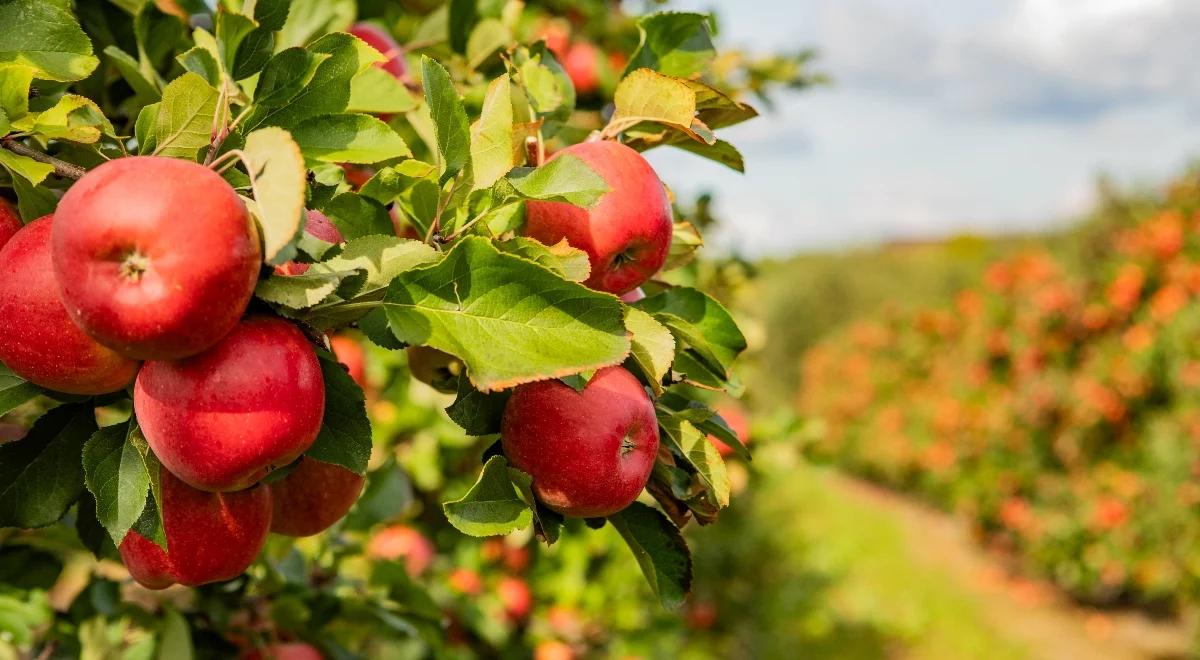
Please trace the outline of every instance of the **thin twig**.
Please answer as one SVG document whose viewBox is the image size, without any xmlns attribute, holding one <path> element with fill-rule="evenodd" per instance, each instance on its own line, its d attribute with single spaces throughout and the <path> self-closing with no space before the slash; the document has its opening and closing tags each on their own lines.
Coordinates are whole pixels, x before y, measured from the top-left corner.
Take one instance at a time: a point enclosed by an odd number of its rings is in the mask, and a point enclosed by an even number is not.
<svg viewBox="0 0 1200 660">
<path fill-rule="evenodd" d="M 76 180 L 82 178 L 88 171 L 84 168 L 67 162 L 40 152 L 12 139 L 0 139 L 0 146 L 16 154 L 30 158 L 39 162 L 53 166 L 55 174 L 62 177 Z"/>
</svg>

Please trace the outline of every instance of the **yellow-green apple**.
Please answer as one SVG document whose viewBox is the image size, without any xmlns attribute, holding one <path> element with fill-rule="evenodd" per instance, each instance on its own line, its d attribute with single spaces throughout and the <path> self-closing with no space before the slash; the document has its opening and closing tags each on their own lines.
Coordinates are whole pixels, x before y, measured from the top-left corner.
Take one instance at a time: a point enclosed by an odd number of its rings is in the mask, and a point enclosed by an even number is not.
<svg viewBox="0 0 1200 660">
<path fill-rule="evenodd" d="M 298 465 L 283 478 L 271 484 L 271 493 L 274 505 L 271 531 L 280 534 L 299 537 L 314 535 L 330 527 L 344 516 L 354 504 L 362 490 L 364 478 L 350 470 L 338 465 L 323 462 L 307 457 L 302 457 Z"/>
<path fill-rule="evenodd" d="M 581 392 L 555 379 L 520 385 L 514 391 L 506 405 L 502 420 L 502 448 L 512 466 L 531 475 L 534 493 L 548 507 L 564 515 L 580 517 L 602 517 L 618 512 L 632 503 L 648 482 L 658 449 L 659 435 L 654 405 L 641 384 L 630 372 L 620 367 L 607 367 L 596 372 Z"/>
<path fill-rule="evenodd" d="M 94 339 L 131 358 L 160 360 L 185 358 L 211 347 L 231 330 L 245 311 L 259 274 L 261 253 L 258 231 L 234 189 L 212 170 L 192 162 L 173 158 L 141 156 L 113 159 L 90 171 L 68 190 L 56 211 L 52 242 L 53 261 L 65 305 L 74 320 Z"/>
<path fill-rule="evenodd" d="M 161 510 L 167 547 L 166 551 L 136 531 L 129 531 L 119 546 L 122 561 L 136 581 L 149 589 L 162 589 L 176 583 L 192 586 L 231 579 L 243 573 L 260 551 L 270 528 L 272 508 L 269 486 L 261 485 L 233 493 L 211 493 L 192 488 L 167 471 L 161 470 Z"/>
<path fill-rule="evenodd" d="M 237 325 L 222 341 L 203 353 L 178 361 L 149 361 L 143 365 L 134 386 L 134 411 L 151 448 L 167 469 L 193 487 L 211 491 L 235 491 L 250 486 L 276 468 L 293 462 L 313 443 L 321 427 L 325 393 L 321 370 L 313 346 L 294 324 L 271 316 L 251 316 Z"/>
<path fill-rule="evenodd" d="M 594 141 L 571 146 L 556 153 L 550 160 L 568 154 L 580 158 L 604 180 L 609 189 L 589 210 L 565 202 L 543 201 L 528 201 L 524 234 L 548 245 L 553 245 L 565 238 L 570 245 L 587 253 L 591 266 L 591 273 L 585 284 L 592 288 L 620 295 L 636 288 L 657 272 L 665 263 L 672 238 L 673 218 L 670 204 L 663 186 L 649 163 L 633 149 L 613 141 Z"/>
<path fill-rule="evenodd" d="M 46 216 L 23 227 L 0 249 L 0 360 L 18 376 L 49 389 L 74 394 L 96 395 L 120 390 L 132 382 L 139 364 L 92 340 L 72 321 L 60 298 L 60 288 L 55 277 L 51 257 L 52 216 Z"/>
</svg>

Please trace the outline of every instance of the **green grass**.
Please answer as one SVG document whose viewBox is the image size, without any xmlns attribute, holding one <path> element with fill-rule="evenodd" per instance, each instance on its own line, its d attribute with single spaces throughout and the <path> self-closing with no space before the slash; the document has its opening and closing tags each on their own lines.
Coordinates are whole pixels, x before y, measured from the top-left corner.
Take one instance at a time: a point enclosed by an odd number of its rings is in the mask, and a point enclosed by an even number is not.
<svg viewBox="0 0 1200 660">
<path fill-rule="evenodd" d="M 922 542 L 889 510 L 849 494 L 830 471 L 793 459 L 794 449 L 778 444 L 761 448 L 755 462 L 767 468 L 725 521 L 696 535 L 699 548 L 725 548 L 719 551 L 700 550 L 696 566 L 701 573 L 723 574 L 717 596 L 735 610 L 731 647 L 720 649 L 720 657 L 873 659 L 897 657 L 927 660 L 1008 660 L 1029 657 L 1022 647 L 993 629 L 984 616 L 986 594 L 977 594 L 940 566 L 936 556 L 923 556 Z M 701 576 L 699 584 L 713 578 Z"/>
</svg>

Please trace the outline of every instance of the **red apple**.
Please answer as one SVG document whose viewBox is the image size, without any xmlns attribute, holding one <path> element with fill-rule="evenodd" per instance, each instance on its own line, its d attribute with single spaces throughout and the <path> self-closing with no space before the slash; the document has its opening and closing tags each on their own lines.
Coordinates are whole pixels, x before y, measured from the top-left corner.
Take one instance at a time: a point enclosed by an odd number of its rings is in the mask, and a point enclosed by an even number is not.
<svg viewBox="0 0 1200 660">
<path fill-rule="evenodd" d="M 536 645 L 534 655 L 534 660 L 574 660 L 575 654 L 571 646 L 559 640 L 543 640 Z"/>
<path fill-rule="evenodd" d="M 739 406 L 728 404 L 717 405 L 715 410 L 725 421 L 730 428 L 745 446 L 750 440 L 749 421 L 743 409 Z M 708 438 L 717 449 L 722 458 L 734 454 L 734 449 L 714 435 L 709 435 Z"/>
<path fill-rule="evenodd" d="M 581 41 L 572 45 L 567 52 L 562 62 L 564 70 L 573 84 L 578 95 L 587 95 L 596 91 L 599 85 L 599 78 L 598 69 L 601 53 L 594 45 L 586 41 Z"/>
<path fill-rule="evenodd" d="M 188 484 L 203 490 L 220 491 L 240 490 L 260 480 L 276 467 L 291 463 L 309 448 L 319 432 L 323 417 L 324 385 L 318 360 L 311 344 L 297 326 L 275 317 L 253 316 L 238 324 L 219 344 L 198 355 L 175 362 L 153 361 L 145 363 L 134 385 L 134 407 L 138 421 L 152 449 L 166 468 Z"/>
<path fill-rule="evenodd" d="M 570 32 L 569 24 L 560 20 L 545 20 L 543 24 L 537 31 L 535 36 L 545 42 L 547 49 L 553 53 L 560 61 L 565 58 L 569 48 Z"/>
<path fill-rule="evenodd" d="M 272 508 L 269 486 L 262 485 L 234 493 L 209 493 L 192 488 L 164 469 L 161 474 L 163 524 L 167 543 L 166 552 L 152 541 L 132 530 L 128 532 L 119 547 L 122 560 L 135 580 L 149 589 L 161 589 L 176 583 L 192 586 L 231 579 L 243 573 L 260 551 L 270 529 Z"/>
<path fill-rule="evenodd" d="M 426 571 L 432 563 L 436 553 L 434 546 L 421 532 L 405 525 L 396 524 L 385 528 L 375 533 L 370 539 L 367 546 L 367 555 L 378 560 L 393 560 L 404 559 L 407 572 L 415 578 Z"/>
<path fill-rule="evenodd" d="M 306 215 L 305 232 L 318 239 L 328 243 L 339 244 L 344 241 L 342 234 L 329 218 L 318 210 L 307 210 Z M 288 276 L 302 275 L 308 271 L 310 264 L 290 261 L 274 268 L 277 274 Z"/>
<path fill-rule="evenodd" d="M 349 163 L 339 164 L 344 171 L 344 179 L 356 191 L 366 184 L 374 174 L 374 170 L 368 167 Z"/>
<path fill-rule="evenodd" d="M 6 200 L 0 197 L 0 247 L 2 247 L 22 228 L 23 223 L 15 208 Z"/>
<path fill-rule="evenodd" d="M 448 584 L 452 590 L 468 595 L 477 595 L 483 591 L 483 584 L 482 579 L 478 573 L 470 569 L 460 567 L 452 570 L 447 579 Z"/>
<path fill-rule="evenodd" d="M 633 149 L 613 141 L 597 141 L 574 145 L 556 153 L 551 159 L 570 154 L 581 159 L 601 176 L 610 188 L 591 209 L 585 209 L 563 202 L 529 201 L 524 234 L 548 245 L 554 245 L 564 238 L 574 247 L 587 252 L 591 266 L 591 275 L 585 283 L 590 287 L 619 295 L 634 289 L 656 273 L 666 261 L 672 237 L 673 219 L 671 207 L 664 188 L 648 162 Z"/>
<path fill-rule="evenodd" d="M 602 517 L 618 512 L 634 501 L 648 482 L 659 446 L 658 425 L 653 404 L 640 382 L 628 371 L 620 367 L 608 367 L 598 371 L 580 393 L 558 380 L 548 380 L 517 386 L 506 405 L 502 421 L 502 444 L 504 453 L 513 466 L 532 475 L 534 493 L 548 507 L 567 516 Z"/>
<path fill-rule="evenodd" d="M 407 76 L 407 66 L 402 49 L 389 32 L 373 23 L 360 22 L 352 26 L 347 32 L 357 37 L 385 56 L 386 61 L 375 65 L 383 69 L 399 80 L 404 81 Z"/>
<path fill-rule="evenodd" d="M 514 620 L 523 620 L 528 616 L 532 608 L 533 600 L 532 594 L 527 583 L 523 579 L 512 577 L 503 577 L 497 585 L 497 593 L 500 600 L 508 617 Z"/>
<path fill-rule="evenodd" d="M 436 349 L 425 346 L 410 346 L 406 350 L 410 372 L 414 378 L 443 393 L 457 393 L 457 376 L 464 372 L 463 363 L 456 357 Z"/>
<path fill-rule="evenodd" d="M 69 314 L 90 336 L 130 358 L 159 360 L 184 358 L 211 347 L 229 332 L 241 317 L 253 293 L 260 266 L 261 254 L 257 230 L 234 189 L 212 170 L 189 161 L 162 157 L 130 157 L 111 160 L 89 172 L 68 190 L 56 211 L 52 242 L 54 267 Z"/>
<path fill-rule="evenodd" d="M 92 339 L 72 321 L 59 296 L 60 288 L 54 275 L 51 251 L 52 216 L 46 216 L 22 228 L 0 250 L 0 317 L 3 321 L 3 329 L 0 333 L 0 361 L 22 378 L 49 389 L 67 393 L 91 395 L 117 391 L 128 385 L 137 373 L 138 363 L 122 356 Z"/>
<path fill-rule="evenodd" d="M 344 516 L 357 500 L 365 482 L 363 477 L 341 466 L 322 462 L 303 456 L 297 467 L 281 479 L 271 484 L 271 492 L 274 505 L 271 532 L 296 537 L 314 535 L 330 527 Z"/>
<path fill-rule="evenodd" d="M 363 389 L 367 388 L 365 365 L 365 352 L 360 342 L 351 336 L 338 334 L 333 336 L 330 340 L 332 350 L 340 363 L 346 367 L 349 374 L 356 383 Z"/>
<path fill-rule="evenodd" d="M 306 643 L 298 642 L 291 642 L 287 643 L 277 643 L 258 648 L 242 656 L 244 660 L 323 660 L 322 656 L 318 649 Z"/>
</svg>

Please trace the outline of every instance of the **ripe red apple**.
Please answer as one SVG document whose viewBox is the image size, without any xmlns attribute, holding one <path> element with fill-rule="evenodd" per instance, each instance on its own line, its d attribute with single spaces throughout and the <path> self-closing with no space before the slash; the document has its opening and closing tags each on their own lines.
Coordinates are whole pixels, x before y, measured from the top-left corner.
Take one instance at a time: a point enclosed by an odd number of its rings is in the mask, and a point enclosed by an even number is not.
<svg viewBox="0 0 1200 660">
<path fill-rule="evenodd" d="M 163 360 L 184 358 L 211 347 L 231 330 L 245 311 L 259 273 L 261 254 L 257 229 L 232 187 L 210 169 L 189 161 L 162 157 L 129 157 L 110 160 L 89 172 L 68 190 L 56 211 L 52 242 L 54 267 L 69 314 L 91 337 L 130 358 Z"/>
<path fill-rule="evenodd" d="M 436 553 L 435 547 L 420 531 L 405 525 L 397 524 L 385 528 L 375 533 L 369 540 L 366 550 L 369 557 L 379 560 L 397 560 L 403 557 L 408 575 L 415 577 L 425 572 L 432 563 Z"/>
<path fill-rule="evenodd" d="M 339 244 L 343 242 L 344 238 L 340 231 L 326 215 L 316 210 L 307 210 L 306 215 L 305 232 L 318 239 L 328 243 Z M 290 261 L 274 268 L 277 274 L 288 276 L 302 275 L 308 271 L 310 264 Z"/>
<path fill-rule="evenodd" d="M 744 446 L 750 441 L 749 421 L 743 409 L 739 406 L 731 404 L 722 404 L 717 406 L 715 410 L 725 421 Z M 734 449 L 714 435 L 709 435 L 708 438 L 717 449 L 721 457 L 726 457 L 734 453 Z"/>
<path fill-rule="evenodd" d="M 350 336 L 340 334 L 333 336 L 330 340 L 331 347 L 339 362 L 346 367 L 349 374 L 358 385 L 365 390 L 367 385 L 365 366 L 365 352 L 358 340 Z"/>
<path fill-rule="evenodd" d="M 22 228 L 23 223 L 15 208 L 6 199 L 0 198 L 0 247 L 2 247 Z"/>
<path fill-rule="evenodd" d="M 404 58 L 403 50 L 388 31 L 373 23 L 360 22 L 352 26 L 348 32 L 362 40 L 387 58 L 385 62 L 376 64 L 376 66 L 383 69 L 399 80 L 404 81 L 407 76 L 407 64 Z"/>
<path fill-rule="evenodd" d="M 194 489 L 164 469 L 161 474 L 163 524 L 167 543 L 167 552 L 134 530 L 128 531 L 119 548 L 122 560 L 135 580 L 149 589 L 161 589 L 176 583 L 192 586 L 231 579 L 243 573 L 260 551 L 270 529 L 272 508 L 269 486 L 262 485 L 234 493 L 211 493 Z"/>
<path fill-rule="evenodd" d="M 620 367 L 608 367 L 598 371 L 580 393 L 558 380 L 548 380 L 517 386 L 506 405 L 502 421 L 502 444 L 504 453 L 513 466 L 532 475 L 534 493 L 548 507 L 567 516 L 602 517 L 618 512 L 632 503 L 648 482 L 659 446 L 658 424 L 653 404 L 640 383 L 631 373 Z"/>
<path fill-rule="evenodd" d="M 497 593 L 507 616 L 514 620 L 523 620 L 528 616 L 532 608 L 533 597 L 528 585 L 523 579 L 512 577 L 503 577 L 497 585 Z"/>
<path fill-rule="evenodd" d="M 543 640 L 536 645 L 534 655 L 534 660 L 574 660 L 575 654 L 571 646 L 559 640 Z"/>
<path fill-rule="evenodd" d="M 271 532 L 291 536 L 310 536 L 327 529 L 343 517 L 357 500 L 365 482 L 363 477 L 341 466 L 302 457 L 297 467 L 281 479 L 271 484 L 271 492 L 274 505 L 271 528 Z"/>
<path fill-rule="evenodd" d="M 287 643 L 276 643 L 255 649 L 243 655 L 243 660 L 323 660 L 322 656 L 318 649 L 306 643 L 298 642 L 291 642 Z"/>
<path fill-rule="evenodd" d="M 573 84 L 578 95 L 587 95 L 597 91 L 599 84 L 599 75 L 598 68 L 600 61 L 601 53 L 594 45 L 586 41 L 579 41 L 572 45 L 568 50 L 562 62 L 564 70 Z"/>
<path fill-rule="evenodd" d="M 447 578 L 448 584 L 452 590 L 468 595 L 477 595 L 483 591 L 483 583 L 482 579 L 478 573 L 470 569 L 460 567 L 453 569 Z"/>
<path fill-rule="evenodd" d="M 366 184 L 374 174 L 374 170 L 368 167 L 349 163 L 343 163 L 339 165 L 344 171 L 345 181 L 356 191 Z"/>
<path fill-rule="evenodd" d="M 319 432 L 323 417 L 324 385 L 318 360 L 310 342 L 295 325 L 275 317 L 252 316 L 240 323 L 216 346 L 191 358 L 173 362 L 153 361 L 144 364 L 134 386 L 134 410 L 147 440 L 164 466 L 185 482 L 201 490 L 230 491 L 243 489 L 265 477 L 275 467 L 291 463 L 309 448 Z"/>
<path fill-rule="evenodd" d="M 595 141 L 571 146 L 555 154 L 551 160 L 567 153 L 580 158 L 603 178 L 610 189 L 592 208 L 586 209 L 562 202 L 529 201 L 524 234 L 548 245 L 554 245 L 564 238 L 574 247 L 587 252 L 591 266 L 591 275 L 585 283 L 588 287 L 620 295 L 634 289 L 656 273 L 666 261 L 672 237 L 673 221 L 672 211 L 664 187 L 647 161 L 633 149 L 613 141 Z"/>
<path fill-rule="evenodd" d="M 535 37 L 545 42 L 547 49 L 553 53 L 560 61 L 564 59 L 569 48 L 570 32 L 569 24 L 560 20 L 546 19 L 536 32 Z"/>
<path fill-rule="evenodd" d="M 92 339 L 73 322 L 61 300 L 51 258 L 52 216 L 45 216 L 20 229 L 0 250 L 0 318 L 3 328 L 0 332 L 0 361 L 22 378 L 49 389 L 74 394 L 96 395 L 120 390 L 133 381 L 138 369 L 138 363 L 122 356 Z"/>
<path fill-rule="evenodd" d="M 457 376 L 464 372 L 463 363 L 456 357 L 436 349 L 425 346 L 410 346 L 406 350 L 410 372 L 414 378 L 443 393 L 457 393 Z"/>
</svg>

